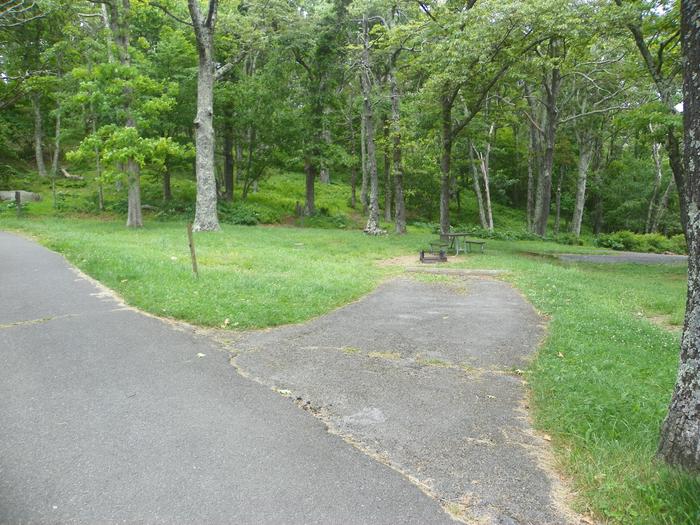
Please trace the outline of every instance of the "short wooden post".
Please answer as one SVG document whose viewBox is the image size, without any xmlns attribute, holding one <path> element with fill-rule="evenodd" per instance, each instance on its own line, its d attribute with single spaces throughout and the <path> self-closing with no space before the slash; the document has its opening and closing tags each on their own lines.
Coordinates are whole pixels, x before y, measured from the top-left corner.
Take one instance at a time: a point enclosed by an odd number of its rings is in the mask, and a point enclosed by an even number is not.
<svg viewBox="0 0 700 525">
<path fill-rule="evenodd" d="M 198 276 L 198 270 L 196 258 L 195 247 L 194 243 L 192 227 L 192 223 L 188 223 L 187 228 L 188 237 L 191 256 L 192 266 L 193 272 L 196 278 Z"/>
<path fill-rule="evenodd" d="M 21 218 L 21 196 L 20 191 L 15 191 L 15 200 L 16 208 L 17 218 Z"/>
</svg>

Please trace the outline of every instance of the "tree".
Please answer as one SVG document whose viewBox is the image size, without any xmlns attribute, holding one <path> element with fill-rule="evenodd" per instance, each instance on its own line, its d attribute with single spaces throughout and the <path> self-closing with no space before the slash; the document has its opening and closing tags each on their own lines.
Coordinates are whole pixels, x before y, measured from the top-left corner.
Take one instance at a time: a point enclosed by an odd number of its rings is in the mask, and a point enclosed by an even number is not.
<svg viewBox="0 0 700 525">
<path fill-rule="evenodd" d="M 325 111 L 337 94 L 334 90 L 338 85 L 339 77 L 339 66 L 342 62 L 345 42 L 341 39 L 346 35 L 342 28 L 345 20 L 347 2 L 340 0 L 330 3 L 310 1 L 301 2 L 294 14 L 292 23 L 288 22 L 282 38 L 287 50 L 291 51 L 294 60 L 303 70 L 302 88 L 304 93 L 303 110 L 306 127 L 302 154 L 305 176 L 305 213 L 311 215 L 315 213 L 315 181 L 325 163 L 324 154 L 326 143 L 323 132 Z"/>
<path fill-rule="evenodd" d="M 89 0 L 95 3 L 103 4 L 106 8 L 109 27 L 117 52 L 119 62 L 125 79 L 123 91 L 123 106 L 126 129 L 124 136 L 133 136 L 136 129 L 136 123 L 132 108 L 134 89 L 129 80 L 131 67 L 130 42 L 130 23 L 131 7 L 130 0 Z M 127 174 L 128 194 L 128 200 L 127 227 L 137 228 L 143 226 L 141 203 L 140 168 L 136 158 L 128 153 L 121 164 Z"/>
<path fill-rule="evenodd" d="M 681 38 L 684 57 L 683 109 L 685 185 L 682 190 L 687 215 L 684 221 L 689 254 L 688 281 L 688 291 L 683 332 L 681 341 L 680 362 L 677 380 L 667 416 L 663 424 L 658 452 L 659 456 L 669 463 L 696 472 L 700 472 L 700 74 L 700 0 L 681 0 Z"/>
<path fill-rule="evenodd" d="M 426 50 L 421 60 L 424 72 L 430 71 L 432 75 L 422 88 L 426 97 L 437 103 L 436 122 L 439 126 L 440 140 L 439 166 L 440 174 L 440 229 L 442 234 L 448 233 L 450 228 L 450 198 L 453 185 L 452 168 L 453 147 L 465 128 L 483 108 L 490 94 L 514 64 L 546 39 L 546 32 L 540 33 L 535 18 L 551 8 L 547 5 L 530 6 L 519 3 L 482 1 L 478 3 L 474 0 L 458 8 L 449 3 L 428 6 L 423 3 L 425 15 L 433 22 L 417 35 Z"/>
<path fill-rule="evenodd" d="M 193 231 L 216 231 L 220 229 L 217 212 L 217 197 L 214 154 L 215 150 L 215 137 L 213 121 L 214 113 L 214 86 L 215 80 L 214 37 L 217 15 L 218 0 L 209 0 L 206 14 L 201 11 L 197 0 L 188 0 L 188 7 L 196 39 L 198 54 L 197 112 L 195 120 L 196 164 L 197 190 L 195 215 Z"/>
<path fill-rule="evenodd" d="M 616 5 L 623 9 L 621 16 L 622 22 L 632 35 L 646 70 L 655 85 L 659 99 L 666 109 L 670 117 L 666 122 L 666 146 L 670 165 L 678 192 L 683 230 L 687 230 L 685 222 L 688 216 L 687 210 L 683 156 L 678 138 L 677 119 L 673 118 L 677 113 L 676 107 L 679 91 L 677 78 L 680 71 L 678 52 L 679 32 L 676 20 L 678 13 L 677 7 L 673 4 L 670 9 L 658 8 L 656 2 L 615 0 Z M 645 25 L 649 29 L 651 36 L 645 35 Z"/>
<path fill-rule="evenodd" d="M 30 0 L 2 0 L 0 3 L 0 28 L 6 28 L 17 27 L 37 19 L 41 18 L 45 15 L 39 8 L 36 1 Z"/>
<path fill-rule="evenodd" d="M 371 68 L 369 52 L 370 43 L 367 16 L 363 14 L 362 25 L 362 51 L 360 61 L 360 72 L 363 102 L 362 117 L 364 125 L 370 190 L 369 197 L 369 213 L 367 222 L 364 232 L 373 235 L 384 233 L 379 226 L 379 186 L 378 181 L 373 112 Z"/>
<path fill-rule="evenodd" d="M 395 233 L 402 234 L 406 233 L 406 212 L 404 196 L 404 174 L 402 150 L 401 133 L 400 92 L 394 69 L 392 68 L 389 75 L 389 79 L 391 88 L 391 103 L 392 113 L 391 122 L 392 128 L 391 132 L 392 136 L 392 164 L 394 185 L 395 225 Z"/>
</svg>

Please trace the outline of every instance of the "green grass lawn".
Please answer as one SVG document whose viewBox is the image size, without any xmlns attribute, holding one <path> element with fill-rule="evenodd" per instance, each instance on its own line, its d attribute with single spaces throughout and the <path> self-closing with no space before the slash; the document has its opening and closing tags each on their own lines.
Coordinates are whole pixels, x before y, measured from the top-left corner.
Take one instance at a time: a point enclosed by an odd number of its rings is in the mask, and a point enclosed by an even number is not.
<svg viewBox="0 0 700 525">
<path fill-rule="evenodd" d="M 449 266 L 510 269 L 507 276 L 550 321 L 547 341 L 527 373 L 537 427 L 552 436 L 558 461 L 577 495 L 577 508 L 607 522 L 637 524 L 700 524 L 700 479 L 670 470 L 653 460 L 658 434 L 674 382 L 678 357 L 678 331 L 649 322 L 652 317 L 671 325 L 682 323 L 686 282 L 686 268 L 676 266 L 608 265 L 561 263 L 546 254 L 557 252 L 591 252 L 590 248 L 565 246 L 552 243 L 487 241 L 487 253 L 452 258 Z M 212 326 L 227 325 L 234 329 L 260 327 L 303 321 L 360 297 L 386 278 L 401 271 L 398 267 L 376 265 L 376 261 L 416 252 L 433 236 L 425 232 L 370 238 L 357 231 L 264 227 L 224 226 L 223 232 L 196 234 L 200 279 L 192 278 L 184 223 L 150 221 L 141 231 L 127 231 L 120 222 L 46 218 L 18 221 L 5 215 L 0 221 L 0 228 L 20 229 L 39 238 L 44 244 L 65 254 L 73 263 L 123 296 L 129 303 L 156 314 Z"/>
<path fill-rule="evenodd" d="M 661 425 L 674 383 L 678 361 L 679 339 L 678 326 L 683 320 L 687 273 L 684 267 L 656 265 L 561 264 L 546 258 L 521 257 L 516 252 L 527 243 L 515 243 L 502 251 L 469 257 L 461 266 L 511 269 L 513 273 L 508 277 L 550 321 L 547 339 L 528 373 L 537 426 L 552 436 L 563 471 L 571 478 L 580 509 L 612 523 L 645 524 L 700 524 L 700 479 L 672 471 L 653 459 Z M 668 327 L 659 327 L 648 319 L 660 316 Z M 539 251 L 561 250 L 561 245 L 540 246 Z M 526 249 L 531 252 L 538 247 L 531 245 Z"/>
<path fill-rule="evenodd" d="M 428 234 L 406 237 L 390 236 L 368 239 L 362 232 L 282 227 L 251 227 L 224 225 L 222 233 L 196 233 L 195 238 L 200 279 L 193 279 L 185 223 L 149 222 L 145 228 L 135 231 L 126 230 L 121 221 L 55 220 L 39 219 L 22 222 L 22 229 L 36 236 L 49 247 L 62 253 L 77 266 L 119 293 L 129 303 L 156 314 L 209 326 L 221 326 L 227 318 L 231 327 L 256 328 L 303 321 L 351 301 L 370 291 L 382 278 L 398 269 L 378 267 L 374 262 L 412 251 L 410 247 Z M 9 226 L 19 224 L 7 218 L 4 223 Z"/>
</svg>

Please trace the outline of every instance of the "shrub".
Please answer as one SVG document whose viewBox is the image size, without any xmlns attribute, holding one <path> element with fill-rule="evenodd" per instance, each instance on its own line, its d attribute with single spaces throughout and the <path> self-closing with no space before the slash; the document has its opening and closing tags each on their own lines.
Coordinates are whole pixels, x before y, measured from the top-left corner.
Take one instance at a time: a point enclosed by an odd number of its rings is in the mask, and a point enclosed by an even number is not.
<svg viewBox="0 0 700 525">
<path fill-rule="evenodd" d="M 670 251 L 674 253 L 683 254 L 687 253 L 687 245 L 685 237 L 683 234 L 678 234 L 669 238 Z"/>
<path fill-rule="evenodd" d="M 562 244 L 576 246 L 580 246 L 584 244 L 582 240 L 578 237 L 572 233 L 560 233 L 552 238 L 553 241 L 559 244 Z"/>
<path fill-rule="evenodd" d="M 328 214 L 328 210 L 321 209 L 320 211 L 310 216 L 301 217 L 296 220 L 296 224 L 300 226 L 307 227 L 330 229 L 334 229 L 339 228 L 344 229 L 354 226 L 354 222 L 350 218 L 345 215 L 338 215 L 332 216 Z"/>
<path fill-rule="evenodd" d="M 242 203 L 237 203 L 233 204 L 219 204 L 219 217 L 221 222 L 240 225 L 255 225 L 261 222 L 257 210 L 252 206 Z"/>
<path fill-rule="evenodd" d="M 670 238 L 657 233 L 643 234 L 637 234 L 633 232 L 624 230 L 608 234 L 599 235 L 595 240 L 595 245 L 603 247 L 610 248 L 614 250 L 621 250 L 643 252 L 661 253 L 670 252 L 683 254 L 687 252 L 684 235 L 677 235 Z"/>
<path fill-rule="evenodd" d="M 497 229 L 493 231 L 476 226 L 469 227 L 459 226 L 454 226 L 453 231 L 465 232 L 475 237 L 480 238 L 509 241 L 522 240 L 541 240 L 541 238 L 535 234 L 524 230 L 515 230 Z"/>
</svg>

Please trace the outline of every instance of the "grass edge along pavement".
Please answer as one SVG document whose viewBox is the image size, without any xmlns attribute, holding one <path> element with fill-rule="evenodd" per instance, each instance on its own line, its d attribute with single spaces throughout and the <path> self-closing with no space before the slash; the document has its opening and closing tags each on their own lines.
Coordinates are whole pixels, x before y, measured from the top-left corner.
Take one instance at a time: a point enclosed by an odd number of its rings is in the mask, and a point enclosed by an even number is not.
<svg viewBox="0 0 700 525">
<path fill-rule="evenodd" d="M 677 323 L 682 320 L 685 292 L 685 269 L 677 266 L 603 265 L 576 263 L 559 264 L 551 258 L 522 257 L 518 252 L 572 252 L 572 247 L 549 243 L 489 241 L 487 253 L 452 259 L 450 266 L 512 270 L 506 277 L 550 320 L 549 335 L 527 373 L 536 426 L 551 436 L 559 463 L 578 495 L 575 509 L 610 523 L 643 523 L 694 524 L 700 522 L 700 479 L 667 468 L 653 459 L 660 426 L 674 382 L 678 358 L 678 334 L 653 325 L 646 317 L 662 315 Z M 208 318 L 196 310 L 190 318 L 184 300 L 195 303 L 221 283 L 216 273 L 222 273 L 237 286 L 250 280 L 254 285 L 233 298 L 237 307 L 251 315 L 237 319 L 214 312 L 205 324 L 237 328 L 278 324 L 280 313 L 293 310 L 283 321 L 297 323 L 358 298 L 372 289 L 381 280 L 401 270 L 397 267 L 379 267 L 375 262 L 415 251 L 430 235 L 423 233 L 369 240 L 359 232 L 273 228 L 224 227 L 224 234 L 198 235 L 197 240 L 204 277 L 197 286 L 212 280 L 215 286 L 198 290 L 177 285 L 191 280 L 184 224 L 153 225 L 139 232 L 128 232 L 122 225 L 85 221 L 7 221 L 6 226 L 34 234 L 46 245 L 63 253 L 71 262 L 124 297 L 127 302 L 159 315 L 178 317 L 200 324 Z M 145 285 L 148 279 L 169 284 L 170 292 Z M 167 302 L 172 311 L 161 312 L 154 304 Z M 135 289 L 158 300 L 145 303 Z M 270 308 L 268 301 L 276 294 L 282 297 Z M 310 308 L 296 308 L 310 298 Z"/>
<path fill-rule="evenodd" d="M 678 332 L 654 325 L 648 318 L 660 314 L 675 323 L 682 323 L 685 297 L 685 270 L 684 266 L 600 265 L 582 263 L 558 264 L 555 259 L 516 263 L 519 268 L 504 277 L 514 283 L 542 314 L 550 318 L 548 335 L 527 374 L 537 428 L 551 435 L 561 468 L 572 481 L 572 487 L 579 496 L 575 510 L 592 514 L 605 522 L 634 524 L 643 523 L 700 524 L 700 479 L 668 468 L 654 459 L 660 426 L 666 412 L 676 375 L 679 347 Z M 465 266 L 504 267 L 503 262 L 486 256 L 467 259 Z"/>
</svg>

